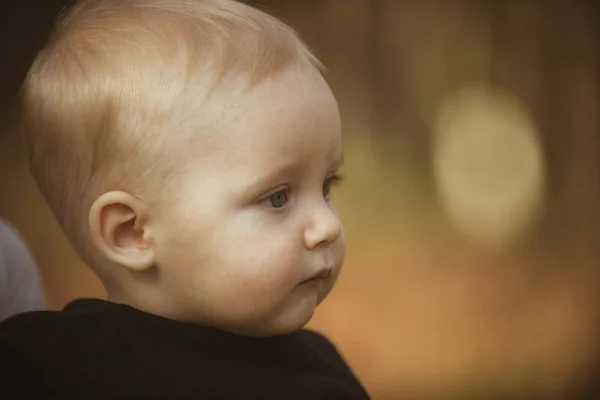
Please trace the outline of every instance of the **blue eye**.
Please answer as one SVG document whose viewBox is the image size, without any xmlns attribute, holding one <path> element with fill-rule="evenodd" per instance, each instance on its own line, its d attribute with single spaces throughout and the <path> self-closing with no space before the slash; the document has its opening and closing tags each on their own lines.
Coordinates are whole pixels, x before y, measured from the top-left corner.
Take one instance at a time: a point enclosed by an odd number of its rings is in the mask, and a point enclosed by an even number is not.
<svg viewBox="0 0 600 400">
<path fill-rule="evenodd" d="M 268 207 L 278 209 L 283 207 L 288 201 L 288 196 L 286 191 L 280 191 L 269 196 L 262 200 L 261 199 L 261 204 L 262 204 Z"/>
</svg>

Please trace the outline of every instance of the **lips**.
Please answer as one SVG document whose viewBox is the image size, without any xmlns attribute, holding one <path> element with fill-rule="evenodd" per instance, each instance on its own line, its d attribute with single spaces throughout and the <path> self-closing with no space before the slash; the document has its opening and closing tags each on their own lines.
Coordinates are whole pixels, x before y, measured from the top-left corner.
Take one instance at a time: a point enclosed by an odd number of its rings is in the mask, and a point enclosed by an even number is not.
<svg viewBox="0 0 600 400">
<path fill-rule="evenodd" d="M 310 278 L 302 282 L 303 283 L 325 280 L 330 276 L 332 272 L 332 268 L 327 268 L 321 270 L 315 274 Z"/>
</svg>

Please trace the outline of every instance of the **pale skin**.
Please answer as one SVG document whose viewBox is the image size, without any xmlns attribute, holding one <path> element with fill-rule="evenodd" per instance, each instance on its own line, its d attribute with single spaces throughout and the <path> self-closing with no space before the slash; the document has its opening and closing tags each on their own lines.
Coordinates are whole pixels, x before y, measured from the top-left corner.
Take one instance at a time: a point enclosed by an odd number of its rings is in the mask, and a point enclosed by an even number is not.
<svg viewBox="0 0 600 400">
<path fill-rule="evenodd" d="M 316 308 L 330 292 L 341 269 L 345 252 L 344 232 L 332 202 L 330 191 L 342 162 L 342 136 L 337 104 L 327 84 L 317 70 L 290 66 L 282 72 L 265 79 L 248 92 L 238 80 L 226 83 L 198 108 L 198 120 L 210 121 L 210 141 L 204 132 L 185 143 L 181 169 L 169 180 L 168 193 L 128 193 L 124 191 L 104 193 L 95 201 L 89 212 L 89 226 L 93 243 L 100 262 L 96 268 L 106 288 L 109 300 L 130 305 L 141 310 L 164 317 L 213 327 L 234 333 L 252 336 L 271 336 L 289 333 L 302 328 L 311 318 Z"/>
</svg>

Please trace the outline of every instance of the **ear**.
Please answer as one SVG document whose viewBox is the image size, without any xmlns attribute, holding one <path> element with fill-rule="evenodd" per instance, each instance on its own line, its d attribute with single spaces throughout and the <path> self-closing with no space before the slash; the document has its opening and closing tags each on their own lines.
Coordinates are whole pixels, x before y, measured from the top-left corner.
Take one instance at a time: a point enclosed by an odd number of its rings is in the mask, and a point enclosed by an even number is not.
<svg viewBox="0 0 600 400">
<path fill-rule="evenodd" d="M 127 193 L 113 190 L 102 195 L 93 203 L 89 213 L 89 225 L 93 242 L 97 250 L 105 257 L 112 262 L 125 267 L 133 271 L 141 272 L 150 268 L 154 265 L 154 251 L 148 223 L 148 210 L 141 200 Z"/>
</svg>

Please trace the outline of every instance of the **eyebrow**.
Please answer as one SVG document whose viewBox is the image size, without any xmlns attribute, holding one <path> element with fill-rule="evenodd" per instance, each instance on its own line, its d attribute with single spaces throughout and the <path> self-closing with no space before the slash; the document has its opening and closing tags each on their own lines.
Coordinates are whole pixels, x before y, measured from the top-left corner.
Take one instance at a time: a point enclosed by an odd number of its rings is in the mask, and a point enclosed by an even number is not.
<svg viewBox="0 0 600 400">
<path fill-rule="evenodd" d="M 299 174 L 305 166 L 303 163 L 296 161 L 292 162 L 285 162 L 272 169 L 267 173 L 259 177 L 248 184 L 241 187 L 239 191 L 249 197 L 250 196 L 258 195 L 268 187 L 275 188 L 275 184 L 281 184 L 285 183 L 284 180 Z M 336 162 L 332 164 L 334 168 L 331 170 L 335 171 L 342 167 L 344 160 L 343 154 Z"/>
<path fill-rule="evenodd" d="M 282 184 L 285 179 L 298 173 L 298 172 L 302 167 L 301 163 L 296 161 L 294 162 L 289 162 L 283 163 L 272 169 L 267 173 L 260 176 L 240 189 L 240 191 L 248 196 L 258 195 L 262 191 L 277 184 Z"/>
</svg>

